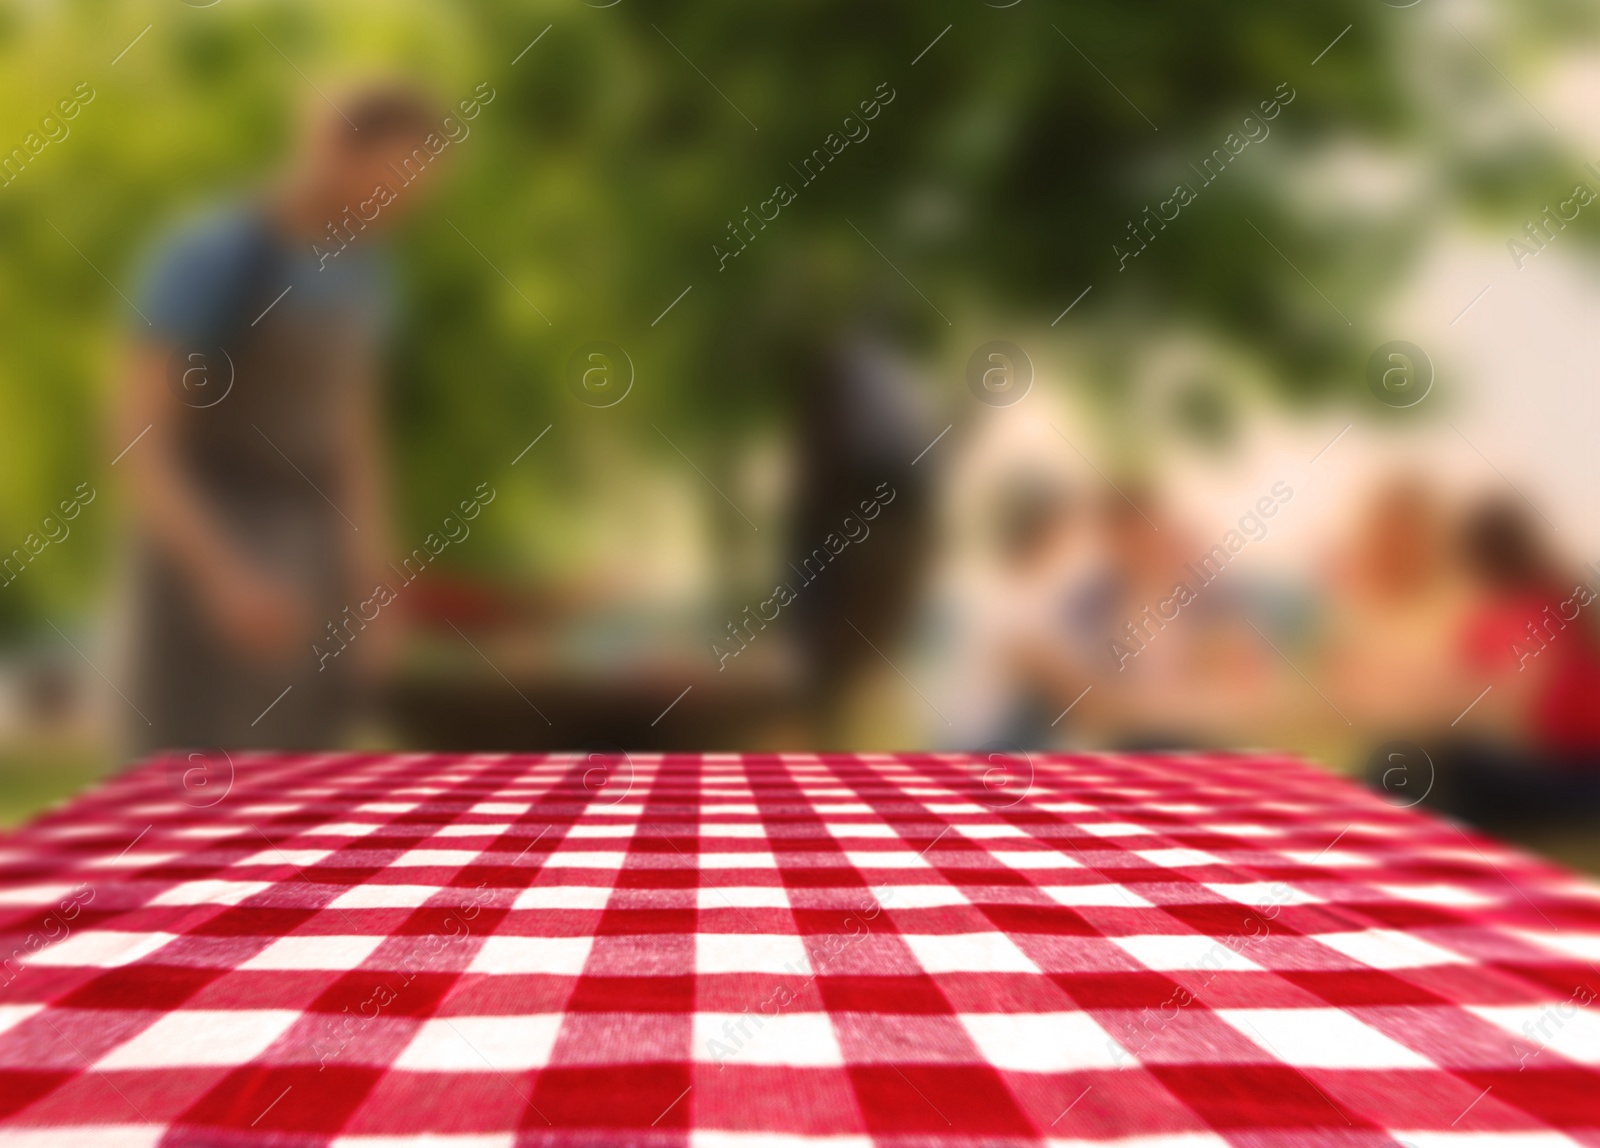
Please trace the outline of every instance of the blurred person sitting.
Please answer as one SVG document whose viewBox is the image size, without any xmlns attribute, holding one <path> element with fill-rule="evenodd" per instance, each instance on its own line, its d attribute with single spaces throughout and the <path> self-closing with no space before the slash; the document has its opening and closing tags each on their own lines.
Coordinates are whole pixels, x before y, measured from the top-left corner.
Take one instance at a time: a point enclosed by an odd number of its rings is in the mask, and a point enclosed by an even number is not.
<svg viewBox="0 0 1600 1148">
<path fill-rule="evenodd" d="M 135 521 L 130 570 L 131 693 L 147 724 L 130 723 L 134 753 L 164 746 L 331 746 L 340 740 L 363 670 L 381 658 L 393 625 L 354 616 L 379 582 L 389 581 L 378 374 L 392 303 L 379 236 L 415 206 L 428 183 L 441 123 L 430 102 L 406 86 L 384 85 L 353 94 L 338 112 L 317 104 L 305 128 L 298 160 L 280 185 L 187 225 L 160 247 L 143 279 L 136 339 L 123 370 L 119 417 L 120 443 L 134 442 L 122 462 Z"/>
<path fill-rule="evenodd" d="M 1425 739 L 1435 736 L 1460 709 L 1462 692 L 1471 684 L 1454 649 L 1466 606 L 1466 586 L 1454 554 L 1449 511 L 1436 487 L 1420 475 L 1406 473 L 1390 476 L 1373 491 L 1349 548 L 1336 558 L 1330 580 L 1330 614 L 1324 666 L 1317 675 L 1341 710 L 1371 737 Z"/>
<path fill-rule="evenodd" d="M 1094 595 L 1102 582 L 1085 512 L 1064 484 L 1040 476 L 1022 474 L 1000 485 L 990 513 L 984 560 L 952 575 L 936 598 L 937 626 L 943 631 L 944 703 L 940 708 L 950 723 L 950 743 L 958 749 L 1023 749 L 1047 745 L 1060 732 L 1051 723 L 1091 680 L 1090 659 L 1098 652 Z"/>
<path fill-rule="evenodd" d="M 1171 510 L 1155 485 L 1124 479 L 1105 495 L 1102 517 L 1109 555 L 1109 576 L 1102 613 L 1106 669 L 1091 712 L 1084 716 L 1102 727 L 1104 740 L 1120 749 L 1142 751 L 1186 748 L 1205 743 L 1227 743 L 1259 730 L 1262 712 L 1277 710 L 1284 692 L 1274 661 L 1245 623 L 1245 590 L 1239 572 L 1205 567 L 1206 555 L 1191 524 Z"/>
<path fill-rule="evenodd" d="M 1472 710 L 1468 737 L 1453 738 L 1438 754 L 1439 806 L 1475 824 L 1487 825 L 1570 816 L 1591 816 L 1600 810 L 1600 626 L 1595 622 L 1600 603 L 1587 578 L 1565 569 L 1539 544 L 1534 523 L 1520 503 L 1499 496 L 1482 501 L 1465 515 L 1459 538 L 1460 560 L 1470 580 L 1471 596 L 1455 652 L 1479 682 L 1494 687 Z"/>
<path fill-rule="evenodd" d="M 1107 737 L 1121 750 L 1154 750 L 1192 743 L 1187 724 L 1170 710 L 1189 696 L 1185 672 L 1194 625 L 1190 594 L 1175 595 L 1175 588 L 1187 578 L 1181 555 L 1183 534 L 1164 511 L 1152 487 L 1125 478 L 1103 494 L 1099 517 L 1107 552 L 1105 575 L 1097 589 L 1098 623 L 1104 635 L 1101 690 L 1092 710 L 1105 721 Z M 1178 620 L 1184 609 L 1190 617 Z"/>
</svg>

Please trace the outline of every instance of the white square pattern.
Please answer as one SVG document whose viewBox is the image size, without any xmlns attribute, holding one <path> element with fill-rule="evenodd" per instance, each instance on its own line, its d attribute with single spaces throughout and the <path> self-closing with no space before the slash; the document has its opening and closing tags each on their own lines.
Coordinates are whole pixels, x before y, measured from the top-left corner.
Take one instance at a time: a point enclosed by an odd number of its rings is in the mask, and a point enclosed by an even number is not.
<svg viewBox="0 0 1600 1148">
<path fill-rule="evenodd" d="M 1060 852 L 1044 850 L 1032 851 L 1005 851 L 997 850 L 989 853 L 993 859 L 1012 868 L 1019 869 L 1047 869 L 1082 868 L 1082 863 Z"/>
<path fill-rule="evenodd" d="M 1171 868 L 1219 865 L 1223 863 L 1212 855 L 1202 851 L 1188 848 L 1169 848 L 1165 849 L 1133 850 L 1134 854 L 1154 865 Z"/>
<path fill-rule="evenodd" d="M 872 823 L 825 823 L 825 827 L 834 838 L 845 839 L 854 838 L 897 839 L 902 835 L 892 826 L 882 822 Z"/>
<path fill-rule="evenodd" d="M 153 906 L 180 905 L 236 905 L 254 894 L 271 887 L 270 882 L 199 880 L 175 885 L 152 899 L 149 904 Z"/>
<path fill-rule="evenodd" d="M 316 836 L 349 837 L 367 836 L 385 826 L 375 822 L 336 822 L 310 827 L 302 831 L 301 836 L 306 837 Z"/>
<path fill-rule="evenodd" d="M 1239 903 L 1263 909 L 1284 906 L 1323 903 L 1324 899 L 1280 882 L 1251 882 L 1247 883 L 1203 883 L 1204 887 L 1221 896 Z"/>
<path fill-rule="evenodd" d="M 1477 907 L 1495 904 L 1500 898 L 1460 886 L 1440 884 L 1418 885 L 1379 884 L 1375 887 L 1391 897 L 1426 904 L 1472 907 Z"/>
<path fill-rule="evenodd" d="M 475 850 L 441 849 L 417 848 L 403 853 L 391 862 L 391 867 L 447 867 L 458 868 L 471 864 L 483 855 L 481 851 Z"/>
<path fill-rule="evenodd" d="M 696 890 L 697 907 L 702 909 L 751 908 L 787 908 L 789 904 L 787 893 L 782 887 L 774 886 L 703 886 Z"/>
<path fill-rule="evenodd" d="M 931 864 L 924 856 L 908 851 L 885 851 L 881 852 L 846 850 L 843 856 L 858 869 L 922 869 L 931 868 Z"/>
<path fill-rule="evenodd" d="M 274 847 L 254 854 L 234 863 L 236 866 L 251 867 L 261 866 L 298 868 L 317 864 L 332 854 L 332 850 L 320 849 L 298 849 L 286 850 Z"/>
<path fill-rule="evenodd" d="M 349 970 L 358 967 L 386 938 L 382 935 L 334 935 L 330 936 L 291 936 L 278 939 L 238 967 L 242 970 Z"/>
<path fill-rule="evenodd" d="M 29 1003 L 27 1004 L 0 1004 L 0 1033 L 7 1031 L 42 1009 L 44 1005 L 40 1003 Z"/>
<path fill-rule="evenodd" d="M 40 1129 L 8 1128 L 6 1135 L 7 1148 L 159 1148 L 160 1142 L 166 1138 L 166 1130 L 160 1125 L 138 1124 L 98 1124 L 83 1126 L 59 1126 Z"/>
<path fill-rule="evenodd" d="M 460 1016 L 426 1020 L 394 1063 L 401 1070 L 451 1072 L 496 1072 L 519 1071 L 547 1065 L 560 1028 L 562 1014 L 535 1014 L 510 1016 Z"/>
<path fill-rule="evenodd" d="M 1468 958 L 1408 934 L 1393 930 L 1370 929 L 1358 931 L 1313 935 L 1317 942 L 1332 948 L 1357 962 L 1377 969 L 1398 969 L 1469 963 Z"/>
<path fill-rule="evenodd" d="M 493 974 L 547 974 L 576 976 L 582 973 L 594 938 L 587 936 L 565 937 L 534 937 L 495 935 L 487 938 L 468 966 L 467 972 Z"/>
<path fill-rule="evenodd" d="M 1104 822 L 1102 823 L 1078 823 L 1076 827 L 1089 834 L 1103 838 L 1133 836 L 1146 836 L 1155 834 L 1153 829 L 1132 823 Z"/>
<path fill-rule="evenodd" d="M 109 930 L 86 930 L 71 935 L 36 952 L 30 953 L 21 958 L 25 964 L 43 966 L 79 966 L 118 967 L 129 964 L 157 951 L 176 938 L 174 934 L 159 932 L 140 933 Z"/>
<path fill-rule="evenodd" d="M 330 903 L 330 908 L 339 910 L 379 908 L 414 908 L 427 903 L 429 899 L 441 892 L 439 886 L 385 884 L 364 884 L 353 887 Z"/>
<path fill-rule="evenodd" d="M 696 971 L 709 974 L 734 973 L 757 973 L 803 975 L 810 972 L 802 937 L 778 934 L 700 934 L 696 939 Z"/>
<path fill-rule="evenodd" d="M 563 850 L 559 849 L 548 857 L 544 865 L 546 871 L 559 868 L 582 868 L 612 870 L 620 870 L 627 858 L 627 853 L 616 851 Z"/>
<path fill-rule="evenodd" d="M 1215 1014 L 1264 1049 L 1263 1059 L 1276 1059 L 1297 1067 L 1382 1069 L 1387 1068 L 1430 1068 L 1432 1062 L 1340 1009 L 1329 1008 L 1287 1009 L 1218 1009 Z"/>
<path fill-rule="evenodd" d="M 1220 939 L 1201 934 L 1150 934 L 1107 938 L 1150 969 L 1169 971 L 1258 971 L 1261 967 L 1228 947 Z"/>
<path fill-rule="evenodd" d="M 722 1063 L 779 1065 L 805 1067 L 839 1066 L 845 1063 L 829 1015 L 817 1012 L 762 1015 L 752 1011 L 748 1013 L 696 1013 L 693 1022 L 694 1037 L 692 1055 L 695 1060 Z"/>
<path fill-rule="evenodd" d="M 565 909 L 598 910 L 606 908 L 612 890 L 607 886 L 566 885 L 530 886 L 518 893 L 512 905 L 512 909 Z"/>
<path fill-rule="evenodd" d="M 1049 1073 L 1091 1069 L 1110 1069 L 1134 1064 L 1106 1032 L 1084 1011 L 1043 1014 L 962 1014 L 958 1019 L 986 1061 L 1003 1070 Z"/>
<path fill-rule="evenodd" d="M 897 885 L 890 888 L 891 892 L 882 899 L 890 908 L 899 909 L 930 908 L 969 905 L 972 899 L 960 889 L 951 885 Z"/>
<path fill-rule="evenodd" d="M 256 1010 L 179 1010 L 162 1015 L 150 1026 L 100 1059 L 95 1067 L 102 1070 L 203 1066 L 229 1066 L 245 1064 L 261 1054 L 303 1014 L 291 1009 Z"/>
<path fill-rule="evenodd" d="M 1107 883 L 1094 885 L 1054 886 L 1040 887 L 1040 891 L 1058 904 L 1069 906 L 1100 906 L 1142 908 L 1150 908 L 1152 903 L 1120 885 Z"/>
<path fill-rule="evenodd" d="M 0 889 L 0 906 L 22 906 L 45 905 L 62 900 L 77 887 L 69 884 L 36 884 L 34 885 L 18 885 Z"/>
<path fill-rule="evenodd" d="M 1569 1000 L 1542 1006 L 1468 1006 L 1468 1010 L 1516 1037 L 1520 1046 L 1529 1045 L 1536 1049 L 1548 1049 L 1566 1060 L 1587 1065 L 1600 1065 L 1600 1018 L 1590 1009 Z M 1537 1067 L 1542 1062 L 1530 1055 L 1523 1063 Z M 1556 1067 L 1555 1057 L 1547 1057 L 1544 1067 Z"/>
<path fill-rule="evenodd" d="M 696 859 L 701 870 L 726 869 L 760 869 L 777 870 L 777 858 L 771 852 L 763 850 L 744 852 L 703 852 Z"/>
<path fill-rule="evenodd" d="M 511 823 L 457 823 L 441 826 L 431 835 L 433 839 L 464 837 L 471 838 L 486 837 L 498 837 L 509 831 L 512 827 Z"/>
<path fill-rule="evenodd" d="M 972 972 L 1039 972 L 1038 967 L 1004 934 L 997 932 L 924 935 L 903 934 L 900 939 L 907 945 L 922 968 L 929 973 Z"/>
</svg>

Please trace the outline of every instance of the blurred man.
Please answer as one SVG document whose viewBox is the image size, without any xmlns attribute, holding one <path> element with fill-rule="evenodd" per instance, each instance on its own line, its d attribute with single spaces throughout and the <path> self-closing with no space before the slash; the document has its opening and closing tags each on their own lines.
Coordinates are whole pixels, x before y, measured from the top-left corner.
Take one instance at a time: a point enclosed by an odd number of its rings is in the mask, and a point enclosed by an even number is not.
<svg viewBox="0 0 1600 1148">
<path fill-rule="evenodd" d="M 863 305 L 864 317 L 840 331 L 827 330 L 803 340 L 785 367 L 801 406 L 796 416 L 800 495 L 794 510 L 791 568 L 798 577 L 794 627 L 804 658 L 810 711 L 820 745 L 846 747 L 864 679 L 882 664 L 869 641 L 893 648 L 907 626 L 917 578 L 929 547 L 926 472 L 912 469 L 919 452 L 937 432 L 930 419 L 924 381 L 905 353 L 908 325 L 895 305 L 869 291 Z M 830 561 L 846 517 L 855 516 L 875 497 L 884 507 L 865 528 L 871 535 Z"/>
<path fill-rule="evenodd" d="M 142 284 L 136 340 L 122 380 L 119 445 L 134 442 L 121 460 L 135 517 L 131 695 L 145 720 L 132 725 L 134 752 L 161 746 L 325 746 L 337 742 L 361 667 L 379 656 L 386 626 L 352 619 L 387 573 L 377 376 L 390 303 L 378 240 L 434 183 L 440 121 L 429 102 L 407 88 L 383 86 L 344 98 L 339 111 L 318 104 L 291 172 L 269 192 L 192 224 L 160 248 Z"/>
</svg>

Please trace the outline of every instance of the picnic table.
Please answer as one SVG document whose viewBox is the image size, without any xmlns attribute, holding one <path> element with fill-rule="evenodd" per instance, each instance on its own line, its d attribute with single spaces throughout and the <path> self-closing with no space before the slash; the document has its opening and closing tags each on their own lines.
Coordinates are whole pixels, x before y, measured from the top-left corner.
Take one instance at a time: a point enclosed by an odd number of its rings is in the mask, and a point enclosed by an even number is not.
<svg viewBox="0 0 1600 1148">
<path fill-rule="evenodd" d="M 405 754 L 164 755 L 112 779 L 0 844 L 0 1141 L 11 1148 L 145 1145 L 324 1146 L 694 1145 L 723 1147 L 1048 1144 L 1263 1148 L 1280 1144 L 1556 1147 L 1600 1143 L 1600 891 L 1567 872 L 1365 791 L 1312 765 L 1281 755 L 632 754 Z"/>
</svg>

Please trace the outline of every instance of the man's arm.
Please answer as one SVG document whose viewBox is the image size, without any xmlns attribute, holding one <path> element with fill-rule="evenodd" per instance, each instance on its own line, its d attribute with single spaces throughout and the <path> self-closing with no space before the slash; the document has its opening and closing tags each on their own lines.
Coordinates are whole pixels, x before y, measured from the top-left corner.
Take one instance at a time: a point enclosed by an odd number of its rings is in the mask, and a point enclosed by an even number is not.
<svg viewBox="0 0 1600 1148">
<path fill-rule="evenodd" d="M 339 484 L 348 514 L 359 529 L 349 531 L 348 549 L 352 593 L 365 600 L 380 583 L 397 590 L 397 578 L 387 564 L 393 552 L 390 527 L 386 461 L 379 386 L 370 363 L 357 364 L 355 385 L 351 387 L 340 415 L 341 471 Z M 381 671 L 390 659 L 401 631 L 392 611 L 387 611 L 365 635 L 357 656 L 358 666 L 370 672 Z"/>
</svg>

